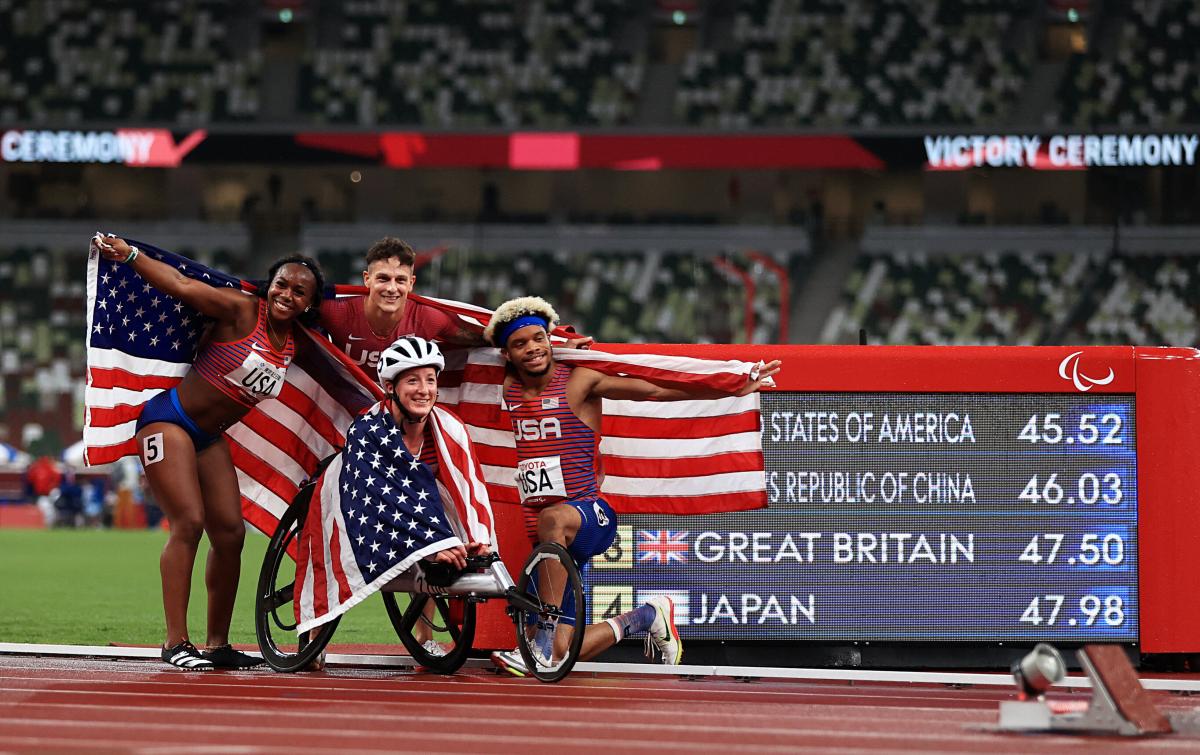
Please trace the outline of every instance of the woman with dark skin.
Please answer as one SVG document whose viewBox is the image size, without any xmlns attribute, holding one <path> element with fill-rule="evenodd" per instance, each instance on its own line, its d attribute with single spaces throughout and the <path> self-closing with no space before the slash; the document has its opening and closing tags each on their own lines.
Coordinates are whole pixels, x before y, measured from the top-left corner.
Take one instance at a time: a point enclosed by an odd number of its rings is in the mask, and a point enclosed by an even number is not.
<svg viewBox="0 0 1200 755">
<path fill-rule="evenodd" d="M 237 476 L 223 432 L 242 418 L 260 400 L 278 396 L 294 351 L 293 328 L 296 322 L 319 305 L 324 281 L 318 264 L 308 257 L 295 256 L 279 260 L 271 267 L 267 283 L 254 295 L 230 288 L 217 288 L 190 278 L 115 237 L 96 236 L 92 245 L 105 259 L 130 265 L 148 284 L 214 320 L 188 372 L 174 389 L 158 394 L 145 404 L 137 424 L 137 441 L 147 480 L 171 527 L 160 561 L 166 633 L 162 659 L 182 669 L 244 668 L 263 662 L 231 648 L 228 637 L 240 570 L 240 556 L 245 534 Z M 210 546 L 205 575 L 208 597 L 206 650 L 200 653 L 189 640 L 187 611 L 192 572 L 200 537 L 207 532 Z"/>
</svg>

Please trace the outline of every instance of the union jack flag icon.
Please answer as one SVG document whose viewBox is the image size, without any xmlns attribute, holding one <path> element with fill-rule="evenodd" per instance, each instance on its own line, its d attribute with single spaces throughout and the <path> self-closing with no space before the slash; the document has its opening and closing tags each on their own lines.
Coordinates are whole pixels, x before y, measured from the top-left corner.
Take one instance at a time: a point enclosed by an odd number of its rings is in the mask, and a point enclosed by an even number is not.
<svg viewBox="0 0 1200 755">
<path fill-rule="evenodd" d="M 686 563 L 688 547 L 687 539 L 688 531 L 654 530 L 637 530 L 637 545 L 638 563 L 653 563 L 665 565 L 673 562 L 678 563 Z"/>
</svg>

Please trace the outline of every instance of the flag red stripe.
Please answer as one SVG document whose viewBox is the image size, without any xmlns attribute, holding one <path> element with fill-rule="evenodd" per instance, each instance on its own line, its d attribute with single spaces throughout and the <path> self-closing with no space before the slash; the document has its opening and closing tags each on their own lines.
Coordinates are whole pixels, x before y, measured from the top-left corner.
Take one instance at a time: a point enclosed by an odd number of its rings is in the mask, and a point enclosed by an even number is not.
<svg viewBox="0 0 1200 755">
<path fill-rule="evenodd" d="M 519 495 L 515 487 L 509 487 L 488 483 L 486 484 L 489 494 L 490 501 L 494 504 L 499 503 L 515 505 L 520 505 Z"/>
<path fill-rule="evenodd" d="M 616 360 L 590 359 L 578 361 L 577 366 L 587 367 L 610 375 L 621 374 L 638 377 L 659 385 L 690 387 L 706 387 L 727 392 L 731 394 L 735 393 L 746 385 L 747 378 L 745 374 L 729 372 L 703 373 L 682 372 L 648 365 L 631 363 Z M 576 364 L 565 354 L 561 359 L 564 363 Z M 590 352 L 596 354 L 604 352 Z"/>
<path fill-rule="evenodd" d="M 602 436 L 607 437 L 685 439 L 715 438 L 739 433 L 760 431 L 759 412 L 754 409 L 740 413 L 715 417 L 673 418 L 635 417 L 615 415 L 606 415 L 602 422 Z"/>
<path fill-rule="evenodd" d="M 278 519 L 267 510 L 245 496 L 240 496 L 243 515 L 247 522 L 269 537 L 273 534 L 278 525 Z M 294 560 L 296 557 L 296 545 L 294 541 L 288 552 Z"/>
<path fill-rule="evenodd" d="M 96 427 L 111 427 L 135 420 L 139 417 L 145 404 L 132 405 L 122 404 L 114 407 L 95 407 L 90 410 L 91 418 L 91 426 Z"/>
<path fill-rule="evenodd" d="M 300 416 L 327 442 L 335 448 L 340 447 L 344 441 L 344 428 L 340 430 L 334 425 L 332 421 L 316 404 L 311 397 L 304 393 L 294 385 L 285 382 L 279 400 L 287 405 Z M 261 412 L 252 412 L 251 415 L 261 415 Z"/>
<path fill-rule="evenodd" d="M 99 465 L 113 463 L 126 456 L 138 454 L 136 438 L 131 438 L 118 444 L 107 446 L 88 446 L 87 451 L 87 457 L 90 465 Z"/>
<path fill-rule="evenodd" d="M 468 362 L 463 371 L 463 382 L 471 382 L 486 385 L 498 385 L 502 384 L 506 374 L 506 370 L 502 365 L 486 364 Z"/>
<path fill-rule="evenodd" d="M 324 518 L 322 509 L 323 487 L 329 480 L 323 475 L 315 487 L 309 506 L 309 514 L 302 526 L 307 534 L 311 533 L 310 551 L 312 577 L 311 591 L 314 616 L 320 616 L 327 612 L 329 607 L 328 598 L 327 571 L 326 559 L 328 555 L 326 548 L 323 526 Z M 303 581 L 306 572 L 297 572 L 296 576 L 297 582 Z M 296 601 L 297 609 L 301 602 Z"/>
<path fill-rule="evenodd" d="M 299 489 L 299 485 L 265 462 L 250 450 L 231 438 L 227 438 L 234 463 L 238 469 L 280 498 L 286 505 L 290 505 Z"/>
<path fill-rule="evenodd" d="M 299 537 L 292 542 L 298 552 L 292 555 L 296 563 L 293 598 L 293 610 L 295 619 L 298 623 L 301 618 L 301 606 L 303 597 L 312 586 L 302 578 L 312 562 L 312 551 L 313 539 L 312 529 L 301 521 Z"/>
<path fill-rule="evenodd" d="M 264 441 L 277 448 L 295 461 L 305 470 L 314 470 L 320 460 L 307 443 L 286 426 L 262 412 L 251 412 L 243 417 L 242 424 L 260 436 Z"/>
<path fill-rule="evenodd" d="M 341 554 L 341 534 L 335 519 L 330 535 L 329 550 L 333 573 L 338 586 L 339 594 L 339 602 L 344 603 L 353 595 L 342 567 Z M 319 616 L 321 612 L 313 614 Z"/>
<path fill-rule="evenodd" d="M 502 416 L 499 406 L 483 405 L 474 403 L 464 402 L 452 407 L 453 411 L 467 424 L 492 429 L 500 430 L 511 433 L 511 426 L 506 416 Z"/>
<path fill-rule="evenodd" d="M 604 497 L 617 512 L 627 514 L 658 514 L 685 515 L 735 512 L 766 508 L 767 502 L 765 490 L 739 493 L 716 493 L 708 495 L 695 495 L 686 497 L 636 496 L 614 495 Z"/>
<path fill-rule="evenodd" d="M 482 464 L 490 466 L 504 466 L 513 467 L 515 476 L 516 456 L 515 449 L 508 447 L 498 447 L 475 443 L 474 446 L 478 461 Z"/>
<path fill-rule="evenodd" d="M 725 473 L 758 471 L 763 469 L 763 456 L 760 451 L 731 452 L 702 457 L 668 458 L 646 458 L 603 456 L 604 473 L 613 476 L 643 478 L 701 478 L 705 476 Z"/>
<path fill-rule="evenodd" d="M 134 373 L 118 368 L 101 368 L 96 367 L 88 369 L 89 387 L 100 389 L 111 389 L 120 388 L 134 391 L 156 389 L 168 389 L 178 384 L 183 379 L 179 376 L 149 375 Z"/>
</svg>

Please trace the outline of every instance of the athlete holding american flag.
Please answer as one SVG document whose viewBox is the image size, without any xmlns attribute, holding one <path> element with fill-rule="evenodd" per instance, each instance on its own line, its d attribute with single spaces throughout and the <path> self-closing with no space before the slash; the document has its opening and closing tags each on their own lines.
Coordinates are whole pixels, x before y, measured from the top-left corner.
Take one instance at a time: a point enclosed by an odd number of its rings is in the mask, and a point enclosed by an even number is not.
<svg viewBox="0 0 1200 755">
<path fill-rule="evenodd" d="M 603 400 L 604 439 L 598 450 L 606 471 L 602 496 L 620 512 L 689 514 L 756 509 L 766 505 L 757 392 L 738 397 L 752 374 L 757 381 L 759 364 L 643 354 L 618 354 L 566 348 L 555 354 L 555 362 L 615 377 L 634 376 L 694 397 L 725 396 L 718 400 L 660 402 Z M 161 262 L 190 281 L 229 294 L 261 287 L 141 242 L 141 257 L 110 237 L 103 252 L 94 245 L 88 263 L 88 376 L 84 434 L 88 464 L 110 463 L 143 450 L 134 426 L 145 405 L 185 381 L 207 319 L 186 301 L 164 295 L 139 275 L 144 259 Z M 357 415 L 382 398 L 382 390 L 340 349 L 304 327 L 292 327 L 296 350 L 277 397 L 263 399 L 221 433 L 231 456 L 245 520 L 266 533 L 272 533 L 302 484 L 316 472 L 319 461 L 345 445 L 348 427 Z M 482 476 L 465 481 L 464 501 L 484 484 L 492 501 L 516 504 L 514 428 L 499 407 L 506 379 L 505 362 L 496 349 L 482 348 L 457 353 L 441 379 L 443 398 L 463 420 L 446 431 L 455 439 L 446 448 L 464 448 L 468 433 L 478 453 Z M 491 313 L 463 303 L 425 299 L 482 332 Z"/>
<path fill-rule="evenodd" d="M 183 368 L 183 378 L 142 405 L 109 408 L 135 410 L 137 450 L 150 486 L 170 523 L 170 534 L 159 561 L 167 636 L 161 653 L 163 661 L 186 670 L 251 667 L 263 662 L 231 648 L 228 637 L 240 571 L 240 557 L 245 535 L 237 476 L 224 431 L 246 416 L 259 403 L 279 396 L 296 350 L 295 325 L 320 305 L 324 278 L 316 261 L 296 255 L 277 261 L 255 296 L 235 286 L 214 286 L 187 276 L 179 269 L 112 235 L 95 235 L 89 253 L 125 267 L 145 283 L 127 277 L 96 300 L 89 323 L 90 346 L 118 344 L 127 349 L 141 338 L 149 356 L 168 349 L 170 329 L 158 335 L 149 319 L 143 328 L 129 327 L 131 320 L 145 317 L 145 310 L 156 310 L 165 321 L 172 306 L 163 294 L 213 320 L 191 364 Z M 207 534 L 211 545 L 205 577 L 209 597 L 207 647 L 202 653 L 190 642 L 186 621 L 192 570 L 201 536 Z M 144 305 L 139 303 L 138 288 L 161 293 Z"/>
<path fill-rule="evenodd" d="M 682 388 L 664 387 L 643 379 L 607 374 L 581 365 L 569 366 L 556 361 L 549 336 L 559 321 L 556 311 L 545 301 L 536 297 L 523 297 L 503 303 L 493 314 L 483 335 L 499 349 L 506 365 L 501 404 L 509 413 L 516 443 L 518 488 L 529 537 L 536 543 L 554 542 L 566 548 L 583 572 L 590 559 L 608 549 L 616 534 L 616 513 L 600 495 L 596 460 L 600 437 L 602 399 L 660 402 L 748 395 L 761 389 L 779 369 L 779 360 L 760 366 L 734 394 L 698 385 Z M 663 664 L 679 664 L 683 652 L 674 621 L 674 607 L 670 597 L 660 596 L 627 613 L 587 627 L 579 660 L 591 659 L 629 634 L 647 631 L 647 656 L 657 650 Z M 563 607 L 569 618 L 559 624 L 554 636 L 535 643 L 550 663 L 565 653 L 582 606 L 574 606 L 571 594 Z M 545 561 L 537 576 L 550 586 L 550 595 L 561 595 L 566 580 L 562 566 Z M 493 661 L 501 667 L 520 673 L 528 672 L 518 651 L 493 653 Z"/>
</svg>

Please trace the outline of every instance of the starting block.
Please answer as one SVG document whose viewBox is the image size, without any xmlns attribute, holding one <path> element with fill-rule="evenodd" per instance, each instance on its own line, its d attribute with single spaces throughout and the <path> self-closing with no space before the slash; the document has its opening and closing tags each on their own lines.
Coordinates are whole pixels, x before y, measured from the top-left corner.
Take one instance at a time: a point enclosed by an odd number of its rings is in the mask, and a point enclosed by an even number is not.
<svg viewBox="0 0 1200 755">
<path fill-rule="evenodd" d="M 1076 654 L 1092 685 L 1092 699 L 1086 703 L 1055 703 L 1042 700 L 1001 702 L 998 730 L 1031 733 L 1044 732 L 1137 736 L 1172 733 L 1172 722 L 1158 710 L 1150 696 L 1142 686 L 1132 665 L 1121 648 L 1113 645 L 1086 645 Z"/>
</svg>

